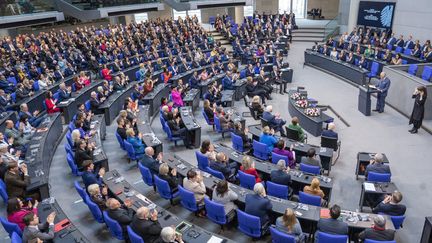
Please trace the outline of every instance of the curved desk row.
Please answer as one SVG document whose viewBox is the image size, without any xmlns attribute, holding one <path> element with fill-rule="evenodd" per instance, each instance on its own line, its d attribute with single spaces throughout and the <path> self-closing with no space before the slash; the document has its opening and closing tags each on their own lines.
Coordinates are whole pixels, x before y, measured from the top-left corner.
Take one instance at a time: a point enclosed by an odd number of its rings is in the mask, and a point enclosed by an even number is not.
<svg viewBox="0 0 432 243">
<path fill-rule="evenodd" d="M 193 112 L 192 107 L 180 107 L 179 110 L 181 117 L 182 120 L 188 132 L 191 137 L 191 141 L 192 145 L 196 148 L 199 148 L 201 145 L 201 127 L 198 123 L 194 116 Z"/>
<path fill-rule="evenodd" d="M 95 131 L 95 133 L 89 140 L 89 142 L 93 142 L 96 146 L 96 147 L 93 152 L 93 163 L 99 166 L 104 167 L 107 172 L 109 168 L 108 158 L 103 148 L 102 141 L 103 140 L 105 140 L 106 134 L 106 126 L 105 122 L 104 115 L 94 115 L 91 122 L 90 127 L 90 129 Z"/>
<path fill-rule="evenodd" d="M 151 119 L 152 117 L 150 111 L 150 107 L 149 105 L 145 105 L 143 106 L 142 106 L 139 113 L 138 114 L 138 119 L 139 119 L 137 123 L 138 131 L 142 133 L 143 136 L 142 139 L 145 145 L 153 147 L 154 150 L 156 155 L 163 151 L 163 145 L 159 138 L 156 136 L 151 126 Z"/>
<path fill-rule="evenodd" d="M 314 148 L 316 150 L 316 154 L 320 156 L 321 161 L 323 169 L 327 170 L 329 175 L 333 157 L 333 149 L 302 143 L 285 137 L 281 137 L 275 136 L 279 139 L 283 139 L 286 144 L 286 149 L 289 149 L 292 144 L 293 148 L 296 154 L 296 161 L 298 164 L 300 160 L 301 162 L 301 157 L 307 155 L 307 152 L 310 148 Z M 249 128 L 249 132 L 252 136 L 253 139 L 259 141 L 259 138 L 262 133 L 261 125 L 252 125 L 247 128 Z"/>
<path fill-rule="evenodd" d="M 144 206 L 158 211 L 158 221 L 162 227 L 176 226 L 177 231 L 181 232 L 184 241 L 190 243 L 197 243 L 208 242 L 211 240 L 218 240 L 214 242 L 225 242 L 234 243 L 233 241 L 206 230 L 192 223 L 183 220 L 179 218 L 174 214 L 155 204 L 150 200 L 138 191 L 129 183 L 115 170 L 105 173 L 104 182 L 113 195 L 115 195 L 119 201 L 123 202 L 127 199 L 133 200 L 131 208 L 136 212 L 140 207 Z M 186 223 L 189 227 L 179 227 Z"/>
<path fill-rule="evenodd" d="M 197 89 L 189 89 L 185 94 L 183 98 L 184 105 L 192 107 L 192 110 L 195 111 L 199 106 L 200 99 L 199 95 L 200 91 Z"/>
<path fill-rule="evenodd" d="M 297 212 L 296 214 L 302 226 L 303 231 L 310 233 L 314 233 L 316 228 L 317 221 L 320 219 L 321 207 L 301 204 L 297 202 L 282 199 L 271 196 L 267 196 L 271 202 L 273 207 L 272 210 L 273 214 L 278 216 L 285 213 L 286 208 L 290 208 Z M 342 220 L 348 224 L 350 231 L 350 236 L 365 229 L 372 227 L 374 214 L 359 213 L 343 210 L 341 216 Z M 176 168 L 177 174 L 184 178 L 187 176 L 187 172 L 192 169 L 197 170 L 195 166 L 192 165 L 188 162 L 174 155 L 168 154 L 164 154 L 163 162 L 167 163 L 170 168 Z M 245 202 L 245 196 L 248 194 L 255 194 L 252 190 L 247 189 L 231 183 L 229 183 L 229 188 L 237 194 L 238 198 L 237 202 L 243 206 Z M 200 172 L 203 176 L 203 181 L 210 196 L 220 179 L 217 178 L 205 172 Z M 395 229 L 389 216 L 383 216 L 387 218 L 386 229 Z M 365 220 L 360 221 L 357 216 L 358 215 L 365 219 Z"/>
<path fill-rule="evenodd" d="M 290 169 L 289 173 L 291 177 L 292 183 L 289 188 L 293 188 L 294 194 L 298 194 L 299 191 L 303 191 L 304 186 L 310 185 L 313 178 L 318 178 L 320 182 L 320 187 L 324 192 L 326 197 L 325 199 L 330 202 L 333 185 L 333 180 L 327 176 L 317 175 L 317 176 L 299 171 L 294 169 Z M 250 155 L 252 161 L 255 165 L 256 170 L 260 172 L 263 177 L 264 181 L 270 181 L 270 175 L 272 171 L 278 170 L 278 166 L 268 161 L 263 161 L 256 158 Z M 244 155 L 227 146 L 221 143 L 219 145 L 215 143 L 215 152 L 222 152 L 228 156 L 229 160 L 235 162 L 241 166 Z"/>
<path fill-rule="evenodd" d="M 154 86 L 153 90 L 151 92 L 147 93 L 143 100 L 142 100 L 144 104 L 149 105 L 149 116 L 152 117 L 159 112 L 160 107 L 162 103 L 161 104 L 161 99 L 164 97 L 168 98 L 170 93 L 170 91 L 169 86 L 162 82 Z"/>
</svg>

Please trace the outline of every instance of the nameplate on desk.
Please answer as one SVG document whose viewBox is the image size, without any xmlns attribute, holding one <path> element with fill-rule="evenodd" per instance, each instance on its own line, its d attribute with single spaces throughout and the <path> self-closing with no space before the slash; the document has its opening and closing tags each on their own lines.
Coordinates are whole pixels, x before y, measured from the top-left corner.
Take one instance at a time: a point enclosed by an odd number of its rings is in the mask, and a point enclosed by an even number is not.
<svg viewBox="0 0 432 243">
<path fill-rule="evenodd" d="M 208 243 L 219 243 L 223 242 L 223 239 L 220 238 L 213 235 L 211 237 L 207 242 Z"/>
<path fill-rule="evenodd" d="M 364 189 L 367 191 L 376 191 L 375 185 L 372 183 L 364 182 Z"/>
<path fill-rule="evenodd" d="M 177 165 L 177 169 L 178 168 L 181 170 L 185 169 L 188 167 L 185 165 L 180 163 L 180 164 Z"/>
<path fill-rule="evenodd" d="M 63 101 L 58 104 L 62 105 L 65 105 L 69 103 L 69 100 L 65 101 Z M 71 99 L 71 101 L 72 101 L 72 100 Z"/>
</svg>

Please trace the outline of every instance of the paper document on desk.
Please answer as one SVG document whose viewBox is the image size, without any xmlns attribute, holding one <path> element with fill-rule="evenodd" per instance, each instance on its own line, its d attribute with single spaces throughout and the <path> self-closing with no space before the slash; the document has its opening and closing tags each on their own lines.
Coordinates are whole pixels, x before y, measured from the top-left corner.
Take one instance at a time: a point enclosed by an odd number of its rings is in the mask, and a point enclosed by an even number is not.
<svg viewBox="0 0 432 243">
<path fill-rule="evenodd" d="M 373 183 L 364 182 L 364 187 L 366 191 L 376 191 L 375 186 Z"/>
<path fill-rule="evenodd" d="M 219 243 L 223 241 L 224 240 L 215 236 L 213 236 L 206 242 L 209 243 Z"/>
</svg>

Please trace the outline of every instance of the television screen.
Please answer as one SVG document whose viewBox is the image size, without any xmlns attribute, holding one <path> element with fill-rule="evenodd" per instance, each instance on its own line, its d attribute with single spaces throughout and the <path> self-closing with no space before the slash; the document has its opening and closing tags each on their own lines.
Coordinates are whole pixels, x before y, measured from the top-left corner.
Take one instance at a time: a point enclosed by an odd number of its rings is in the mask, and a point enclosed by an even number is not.
<svg viewBox="0 0 432 243">
<path fill-rule="evenodd" d="M 394 12 L 396 3 L 394 2 L 382 2 L 364 1 L 360 1 L 359 6 L 359 10 L 358 14 L 357 25 L 362 25 L 381 28 L 391 28 L 392 26 Z"/>
</svg>

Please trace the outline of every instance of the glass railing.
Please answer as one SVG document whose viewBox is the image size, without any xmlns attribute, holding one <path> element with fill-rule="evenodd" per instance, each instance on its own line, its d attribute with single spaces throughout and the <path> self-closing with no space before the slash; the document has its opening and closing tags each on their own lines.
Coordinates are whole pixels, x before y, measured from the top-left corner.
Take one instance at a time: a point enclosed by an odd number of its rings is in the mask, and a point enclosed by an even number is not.
<svg viewBox="0 0 432 243">
<path fill-rule="evenodd" d="M 100 8 L 109 7 L 121 6 L 126 5 L 140 4 L 153 3 L 157 3 L 161 1 L 162 0 L 110 0 L 99 0 L 89 1 L 83 0 L 79 1 L 73 0 L 65 0 L 74 5 L 74 6 L 84 10 L 92 10 Z"/>
<path fill-rule="evenodd" d="M 331 36 L 335 34 L 339 31 L 339 15 L 337 15 L 337 16 L 328 22 L 325 26 L 325 39 L 327 39 Z"/>
<path fill-rule="evenodd" d="M 14 16 L 19 15 L 29 14 L 33 14 L 50 11 L 55 11 L 55 5 L 54 0 L 32 0 L 34 1 L 26 0 L 9 0 L 7 1 L 0 1 L 0 17 Z"/>
</svg>

